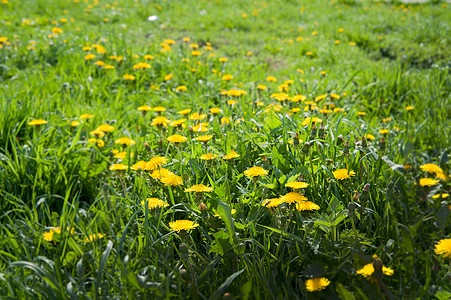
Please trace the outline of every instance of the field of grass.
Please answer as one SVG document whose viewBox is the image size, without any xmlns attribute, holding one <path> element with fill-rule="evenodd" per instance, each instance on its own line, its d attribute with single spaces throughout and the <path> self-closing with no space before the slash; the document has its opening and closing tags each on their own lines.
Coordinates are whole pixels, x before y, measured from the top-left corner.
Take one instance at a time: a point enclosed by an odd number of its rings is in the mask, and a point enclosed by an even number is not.
<svg viewBox="0 0 451 300">
<path fill-rule="evenodd" d="M 254 0 L 167 0 L 163 1 L 129 0 L 0 0 L 0 297 L 7 299 L 186 299 L 451 299 L 450 151 L 451 147 L 451 5 L 438 1 L 421 5 L 352 0 Z"/>
</svg>

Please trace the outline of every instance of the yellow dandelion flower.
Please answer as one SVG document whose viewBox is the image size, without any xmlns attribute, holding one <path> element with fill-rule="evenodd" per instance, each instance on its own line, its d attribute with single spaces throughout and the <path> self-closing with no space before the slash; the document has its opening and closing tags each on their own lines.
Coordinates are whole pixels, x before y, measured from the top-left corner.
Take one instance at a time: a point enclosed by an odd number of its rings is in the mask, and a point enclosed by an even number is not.
<svg viewBox="0 0 451 300">
<path fill-rule="evenodd" d="M 195 56 L 199 56 L 203 54 L 203 53 L 197 50 L 195 50 L 191 52 L 191 55 Z"/>
<path fill-rule="evenodd" d="M 201 161 L 202 160 L 205 160 L 206 161 L 215 159 L 217 156 L 216 154 L 212 153 L 207 153 L 200 156 Z"/>
<path fill-rule="evenodd" d="M 175 90 L 179 92 L 179 91 L 182 92 L 186 91 L 187 89 L 187 87 L 185 86 L 178 86 Z"/>
<path fill-rule="evenodd" d="M 165 75 L 164 80 L 167 81 L 171 80 L 173 77 L 173 75 L 171 74 L 167 74 L 169 75 Z"/>
<path fill-rule="evenodd" d="M 112 164 L 114 165 L 110 166 L 109 170 L 114 171 L 118 170 L 120 171 L 128 169 L 128 166 L 123 164 Z"/>
<path fill-rule="evenodd" d="M 186 220 L 176 220 L 178 221 L 171 222 L 169 223 L 169 227 L 174 231 L 181 232 L 179 231 L 184 230 L 188 231 L 194 229 L 199 226 L 199 224 L 195 224 L 194 221 Z"/>
<path fill-rule="evenodd" d="M 104 135 L 106 134 L 102 131 L 97 129 L 95 130 L 90 132 L 90 135 L 93 135 L 99 138 L 106 136 Z"/>
<path fill-rule="evenodd" d="M 316 97 L 315 100 L 316 102 L 320 101 L 324 99 L 328 96 L 327 92 L 326 94 L 322 94 L 322 95 Z"/>
<path fill-rule="evenodd" d="M 347 169 L 341 169 L 334 171 L 333 174 L 335 178 L 335 179 L 342 180 L 350 178 L 351 176 L 355 176 L 355 172 L 351 170 L 352 171 L 348 171 Z"/>
<path fill-rule="evenodd" d="M 269 208 L 272 208 L 277 207 L 281 204 L 284 203 L 281 198 L 272 198 L 270 199 L 265 199 L 267 200 L 263 201 L 262 206 Z"/>
<path fill-rule="evenodd" d="M 108 124 L 104 124 L 100 125 L 97 129 L 99 131 L 101 131 L 105 133 L 114 131 L 114 127 Z"/>
<path fill-rule="evenodd" d="M 257 89 L 260 90 L 266 90 L 267 88 L 267 86 L 262 84 L 258 84 L 260 85 L 257 85 Z"/>
<path fill-rule="evenodd" d="M 83 115 L 79 116 L 79 119 L 90 119 L 94 117 L 94 115 L 88 114 L 81 114 Z"/>
<path fill-rule="evenodd" d="M 384 135 L 390 132 L 388 129 L 380 129 L 378 132 L 383 135 Z"/>
<path fill-rule="evenodd" d="M 113 143 L 118 144 L 120 144 L 124 146 L 124 145 L 126 146 L 135 145 L 135 141 L 127 137 L 123 137 L 118 139 Z"/>
<path fill-rule="evenodd" d="M 126 73 L 123 77 L 124 80 L 128 80 L 132 81 L 136 79 L 137 78 L 133 75 L 127 74 Z"/>
<path fill-rule="evenodd" d="M 302 201 L 306 201 L 309 199 L 299 193 L 291 192 L 283 196 L 281 196 L 281 201 L 288 204 L 297 203 Z"/>
<path fill-rule="evenodd" d="M 175 186 L 182 185 L 183 185 L 183 182 L 181 177 L 176 175 L 168 175 L 162 178 L 161 177 L 161 182 L 167 185 Z"/>
<path fill-rule="evenodd" d="M 432 163 L 428 163 L 420 166 L 421 170 L 430 173 L 443 173 L 443 169 L 442 169 L 437 165 Z"/>
<path fill-rule="evenodd" d="M 272 76 L 268 76 L 266 79 L 267 81 L 271 82 L 275 82 L 278 80 L 276 78 Z"/>
<path fill-rule="evenodd" d="M 302 126 L 305 126 L 310 124 L 311 123 L 320 123 L 323 121 L 320 118 L 316 117 L 308 117 L 302 122 Z"/>
<path fill-rule="evenodd" d="M 145 203 L 146 202 L 148 206 L 148 209 L 151 210 L 156 208 L 160 208 L 167 207 L 169 204 L 157 198 L 147 198 L 146 201 L 144 202 L 143 200 L 141 203 L 141 205 L 144 206 L 144 211 L 145 209 Z"/>
<path fill-rule="evenodd" d="M 308 211 L 319 210 L 320 208 L 318 205 L 310 201 L 302 201 L 297 203 L 296 204 L 296 209 L 299 211 Z"/>
<path fill-rule="evenodd" d="M 93 54 L 87 54 L 84 58 L 84 60 L 91 60 L 95 58 L 95 55 Z"/>
<path fill-rule="evenodd" d="M 410 111 L 414 109 L 414 106 L 408 106 L 404 109 L 407 111 Z"/>
<path fill-rule="evenodd" d="M 370 134 L 365 134 L 364 137 L 368 140 L 374 140 L 375 139 L 374 135 Z"/>
<path fill-rule="evenodd" d="M 223 159 L 228 160 L 234 159 L 240 157 L 240 155 L 233 150 L 231 150 L 231 152 L 224 156 L 223 155 Z"/>
<path fill-rule="evenodd" d="M 443 239 L 439 241 L 438 242 L 435 246 L 434 252 L 438 255 L 443 255 L 444 258 L 451 258 L 451 239 L 449 238 L 447 239 Z"/>
<path fill-rule="evenodd" d="M 165 177 L 169 175 L 174 175 L 174 173 L 164 168 L 158 168 L 160 169 L 153 170 L 150 175 L 153 179 L 157 179 L 160 180 Z"/>
<path fill-rule="evenodd" d="M 298 101 L 304 102 L 307 98 L 306 96 L 302 95 L 296 95 L 292 97 L 291 100 L 293 102 L 300 102 Z"/>
<path fill-rule="evenodd" d="M 70 125 L 73 127 L 77 127 L 76 126 L 80 125 L 80 121 L 75 120 L 71 122 L 70 121 Z"/>
<path fill-rule="evenodd" d="M 236 89 L 230 89 L 226 94 L 230 96 L 234 96 L 239 97 L 243 95 L 246 95 L 247 93 L 247 92 L 242 90 Z"/>
<path fill-rule="evenodd" d="M 187 139 L 187 138 L 181 135 L 175 134 L 176 135 L 172 135 L 167 138 L 167 142 L 168 141 L 172 143 L 175 143 L 176 144 L 185 142 Z"/>
<path fill-rule="evenodd" d="M 154 157 L 147 163 L 146 168 L 146 170 L 155 170 L 159 168 L 161 168 L 161 166 L 166 164 L 167 163 L 167 159 L 165 157 L 161 157 L 157 156 L 158 157 Z"/>
<path fill-rule="evenodd" d="M 195 126 L 193 126 L 193 131 L 196 132 L 205 132 L 209 131 L 208 124 L 209 123 L 201 123 Z"/>
<path fill-rule="evenodd" d="M 185 192 L 212 192 L 214 188 L 206 186 L 202 184 L 197 184 L 199 185 L 194 185 L 189 188 L 185 189 Z"/>
<path fill-rule="evenodd" d="M 245 171 L 244 170 L 244 175 L 246 175 L 248 177 L 254 177 L 263 176 L 267 175 L 269 171 L 262 168 L 263 167 L 254 166 L 249 169 Z"/>
<path fill-rule="evenodd" d="M 214 107 L 216 108 L 211 108 L 210 111 L 211 114 L 217 114 L 221 112 L 220 108 Z"/>
<path fill-rule="evenodd" d="M 213 138 L 213 135 L 204 135 L 202 136 L 196 137 L 195 140 L 197 141 L 206 142 Z"/>
<path fill-rule="evenodd" d="M 31 121 L 28 124 L 28 125 L 33 126 L 39 126 L 45 124 L 46 124 L 49 122 L 42 119 L 36 119 Z"/>
<path fill-rule="evenodd" d="M 170 123 L 169 126 L 174 127 L 180 126 L 184 123 L 185 123 L 187 119 L 178 119 L 180 120 L 175 120 Z"/>
<path fill-rule="evenodd" d="M 119 152 L 114 155 L 114 158 L 121 159 L 125 159 L 125 158 L 127 154 L 127 152 L 123 151 L 125 152 Z"/>
<path fill-rule="evenodd" d="M 136 171 L 139 170 L 145 170 L 147 165 L 147 162 L 143 161 L 138 161 L 138 162 L 134 164 L 131 168 L 131 169 Z"/>
<path fill-rule="evenodd" d="M 190 113 L 192 110 L 193 109 L 185 109 L 183 110 L 178 112 L 178 114 L 182 115 L 186 115 Z"/>
<path fill-rule="evenodd" d="M 159 113 L 163 112 L 167 110 L 166 108 L 161 106 L 156 106 L 158 107 L 154 107 L 153 110 Z"/>
<path fill-rule="evenodd" d="M 229 81 L 233 79 L 234 77 L 231 75 L 226 74 L 226 76 L 225 74 L 222 78 L 223 81 Z"/>
<path fill-rule="evenodd" d="M 153 126 L 157 126 L 162 125 L 166 127 L 168 123 L 169 125 L 171 122 L 170 120 L 163 116 L 161 116 L 153 119 L 151 125 Z"/>
<path fill-rule="evenodd" d="M 293 189 L 302 189 L 307 188 L 309 184 L 305 182 L 290 182 L 285 184 L 285 187 L 289 187 Z"/>
<path fill-rule="evenodd" d="M 430 178 L 421 178 L 419 184 L 424 187 L 426 186 L 428 187 L 433 186 L 439 184 L 439 180 L 434 179 Z"/>
<path fill-rule="evenodd" d="M 316 278 L 308 279 L 305 284 L 306 289 L 310 292 L 315 292 L 320 291 L 326 288 L 330 283 L 330 282 L 327 278 L 323 277 L 319 278 Z"/>
<path fill-rule="evenodd" d="M 190 115 L 189 118 L 189 119 L 194 120 L 202 120 L 206 118 L 208 116 L 205 114 L 194 113 Z"/>
<path fill-rule="evenodd" d="M 140 106 L 138 107 L 138 111 L 151 111 L 152 109 L 151 107 L 147 105 L 142 105 L 144 106 Z"/>
</svg>

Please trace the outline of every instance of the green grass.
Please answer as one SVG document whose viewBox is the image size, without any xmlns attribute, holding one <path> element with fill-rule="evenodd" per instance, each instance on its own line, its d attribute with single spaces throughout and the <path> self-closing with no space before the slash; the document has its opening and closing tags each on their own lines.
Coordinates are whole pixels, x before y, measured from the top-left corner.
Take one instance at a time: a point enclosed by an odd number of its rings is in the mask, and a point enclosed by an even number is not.
<svg viewBox="0 0 451 300">
<path fill-rule="evenodd" d="M 42 299 L 173 298 L 212 299 L 232 297 L 236 299 L 322 298 L 363 299 L 448 299 L 450 295 L 450 259 L 434 253 L 436 242 L 450 237 L 449 197 L 441 199 L 431 196 L 450 192 L 451 88 L 451 15 L 449 6 L 440 2 L 418 5 L 389 4 L 370 1 L 133 1 L 11 1 L 0 8 L 0 37 L 6 37 L 0 49 L 0 236 L 0 295 L 14 299 L 37 297 Z M 183 179 L 183 186 L 168 187 L 145 171 L 109 171 L 110 166 L 119 162 L 128 166 L 162 155 L 168 160 L 164 167 Z M 285 203 L 275 208 L 264 207 L 265 200 L 279 197 L 293 191 L 284 184 L 302 179 L 310 185 L 301 193 L 320 208 L 314 212 L 299 211 Z M 166 107 L 162 115 L 172 120 L 187 118 L 186 128 L 158 128 L 150 123 L 159 114 L 153 110 L 144 115 L 136 108 L 145 105 Z M 199 122 L 177 114 L 185 108 L 204 114 L 212 139 L 204 144 L 193 139 L 201 134 L 191 130 Z M 372 282 L 355 272 L 370 262 L 375 253 L 395 273 L 391 276 L 375 274 Z M 286 80 L 293 80 L 286 94 L 306 96 L 305 102 L 278 101 L 271 97 Z M 419 167 L 434 162 L 445 174 L 431 188 L 419 185 L 420 178 L 437 178 Z M 327 277 L 331 284 L 321 292 L 307 292 L 306 280 L 318 277 Z M 92 131 L 102 124 L 111 124 L 115 130 L 101 138 L 103 146 L 90 141 Z M 184 218 L 200 225 L 189 232 L 171 230 L 169 223 Z M 144 209 L 141 203 L 151 196 L 170 204 L 165 208 Z M 243 175 L 252 166 L 261 166 L 270 173 L 255 180 Z M 214 187 L 214 191 L 202 195 L 183 191 L 196 183 Z M 355 177 L 337 181 L 332 172 L 344 168 L 355 171 Z M 188 138 L 181 146 L 172 145 L 165 138 L 176 133 Z M 301 125 L 307 117 L 320 117 L 325 127 L 313 129 L 313 124 Z M 124 149 L 113 141 L 126 135 L 137 143 Z M 248 93 L 239 97 L 221 95 L 222 91 L 236 88 Z M 233 149 L 241 156 L 229 162 L 221 158 Z M 170 52 L 160 50 L 165 39 L 175 40 Z M 49 242 L 43 238 L 54 227 L 62 229 Z M 209 151 L 218 157 L 206 163 L 199 157 Z M 48 123 L 37 127 L 28 125 L 32 119 L 45 119 Z M 152 68 L 138 71 L 132 67 L 144 61 Z M 193 56 L 190 44 L 197 44 L 203 55 Z M 325 107 L 344 109 L 340 113 L 319 111 Z M 91 243 L 85 240 L 90 234 L 104 234 Z M 115 67 L 111 71 L 94 64 L 98 61 Z M 115 158 L 112 150 L 127 152 L 122 159 Z M 92 44 L 102 45 L 107 53 L 98 53 Z M 318 108 L 310 111 L 307 101 L 317 102 Z M 80 121 L 81 114 L 94 114 L 94 118 Z M 208 112 L 213 106 L 222 109 L 218 115 Z M 361 142 L 364 135 L 371 134 L 376 139 Z M 230 81 L 220 80 L 226 73 L 234 76 Z M 135 75 L 135 80 L 124 80 L 125 73 Z M 267 76 L 277 77 L 277 82 L 266 81 Z M 257 90 L 259 84 L 267 85 L 268 90 Z M 301 144 L 292 143 L 297 133 Z M 223 124 L 222 117 L 228 118 L 231 124 Z M 90 52 L 96 58 L 84 60 Z M 158 21 L 147 20 L 156 14 Z M 314 98 L 326 94 L 323 101 Z M 175 90 L 186 85 L 187 91 Z"/>
</svg>

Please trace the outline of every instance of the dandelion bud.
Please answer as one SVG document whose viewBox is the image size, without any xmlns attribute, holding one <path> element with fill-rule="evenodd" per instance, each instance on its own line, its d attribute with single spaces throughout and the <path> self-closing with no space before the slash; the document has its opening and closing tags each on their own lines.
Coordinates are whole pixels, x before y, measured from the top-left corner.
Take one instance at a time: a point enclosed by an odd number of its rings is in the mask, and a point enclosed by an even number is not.
<svg viewBox="0 0 451 300">
<path fill-rule="evenodd" d="M 293 145 L 297 146 L 298 144 L 299 146 L 299 135 L 300 134 L 296 133 L 294 138 L 293 141 Z"/>
<path fill-rule="evenodd" d="M 317 133 L 317 128 L 316 124 L 313 124 L 311 132 L 311 137 L 315 137 Z"/>
<path fill-rule="evenodd" d="M 386 147 L 386 142 L 384 137 L 382 135 L 380 142 L 380 150 L 384 151 Z"/>
<path fill-rule="evenodd" d="M 325 135 L 325 130 L 324 125 L 325 124 L 321 123 L 320 128 L 318 134 L 321 138 L 322 137 Z"/>
<path fill-rule="evenodd" d="M 353 197 L 353 200 L 356 201 L 359 199 L 360 195 L 361 194 L 357 191 L 355 191 L 355 193 Z"/>
<path fill-rule="evenodd" d="M 262 160 L 265 164 L 267 161 L 267 159 L 265 155 L 262 156 Z"/>
<path fill-rule="evenodd" d="M 207 207 L 204 203 L 200 203 L 199 206 L 199 210 L 200 208 L 201 212 L 205 214 L 207 211 Z"/>
<path fill-rule="evenodd" d="M 326 160 L 326 165 L 329 166 L 332 164 L 333 160 L 328 158 Z"/>
<path fill-rule="evenodd" d="M 149 144 L 148 143 L 144 143 L 144 145 L 145 149 L 149 152 L 151 152 L 151 149 Z"/>
<path fill-rule="evenodd" d="M 374 254 L 372 261 L 372 262 L 374 269 L 374 273 L 377 274 L 381 274 L 382 272 L 383 264 L 380 258 L 375 255 Z"/>
<path fill-rule="evenodd" d="M 348 141 L 346 141 L 344 147 L 343 153 L 346 155 L 350 154 L 349 153 L 349 145 Z"/>
<path fill-rule="evenodd" d="M 363 191 L 364 193 L 368 193 L 371 185 L 368 183 L 364 186 Z"/>
<path fill-rule="evenodd" d="M 310 144 L 309 142 L 305 142 L 304 145 L 303 149 L 302 147 L 302 152 L 306 155 L 308 155 L 310 148 Z"/>
<path fill-rule="evenodd" d="M 368 145 L 367 146 L 367 142 L 365 138 L 366 137 L 362 137 L 362 144 L 361 142 L 362 148 L 366 149 Z"/>
<path fill-rule="evenodd" d="M 338 146 L 342 144 L 343 142 L 344 144 L 344 139 L 342 135 L 340 134 L 337 139 L 337 144 Z"/>
<path fill-rule="evenodd" d="M 349 213 L 352 215 L 352 213 L 353 215 L 356 208 L 356 206 L 352 201 L 348 206 Z"/>
</svg>

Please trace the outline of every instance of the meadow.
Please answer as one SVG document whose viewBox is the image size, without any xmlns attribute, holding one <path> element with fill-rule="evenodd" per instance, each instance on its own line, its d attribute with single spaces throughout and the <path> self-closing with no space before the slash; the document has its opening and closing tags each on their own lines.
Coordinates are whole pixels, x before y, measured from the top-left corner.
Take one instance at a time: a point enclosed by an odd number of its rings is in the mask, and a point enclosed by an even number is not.
<svg viewBox="0 0 451 300">
<path fill-rule="evenodd" d="M 451 299 L 450 151 L 451 147 L 451 5 L 438 0 L 422 4 L 350 0 L 261 0 L 251 1 L 229 0 L 104 0 L 0 0 L 0 298 L 9 299 L 378 299 Z"/>
</svg>

